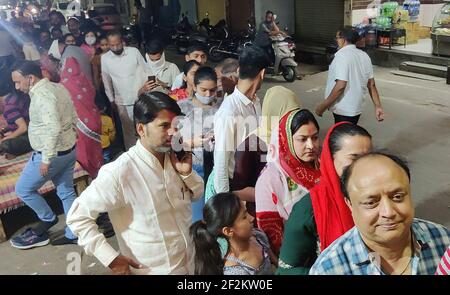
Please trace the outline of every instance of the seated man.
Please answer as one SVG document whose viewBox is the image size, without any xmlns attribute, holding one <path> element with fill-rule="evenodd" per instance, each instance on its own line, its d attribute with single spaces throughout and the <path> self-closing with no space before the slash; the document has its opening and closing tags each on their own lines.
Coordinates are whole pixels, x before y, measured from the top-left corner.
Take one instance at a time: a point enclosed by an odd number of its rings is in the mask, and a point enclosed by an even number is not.
<svg viewBox="0 0 450 295">
<path fill-rule="evenodd" d="M 427 221 L 414 218 L 414 208 L 412 200 L 410 184 L 410 172 L 406 163 L 394 156 L 377 153 L 372 153 L 358 159 L 345 170 L 341 178 L 341 185 L 345 200 L 351 211 L 356 226 L 349 231 L 323 251 L 311 269 L 309 274 L 320 275 L 430 275 L 434 274 L 441 258 L 450 242 L 449 230 L 443 226 Z"/>
<path fill-rule="evenodd" d="M 13 158 L 31 151 L 32 149 L 28 137 L 28 131 L 29 115 L 28 111 L 30 102 L 29 96 L 24 94 L 16 94 L 12 86 L 11 73 L 5 72 L 0 75 L 0 114 L 2 114 L 7 123 L 7 127 L 0 130 L 0 155 L 4 155 L 9 159 Z"/>
</svg>

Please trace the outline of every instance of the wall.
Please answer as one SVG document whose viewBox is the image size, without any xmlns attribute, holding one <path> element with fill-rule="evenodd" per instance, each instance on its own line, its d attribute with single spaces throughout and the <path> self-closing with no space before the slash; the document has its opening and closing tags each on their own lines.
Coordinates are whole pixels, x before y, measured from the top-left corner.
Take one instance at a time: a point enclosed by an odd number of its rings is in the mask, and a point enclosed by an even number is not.
<svg viewBox="0 0 450 295">
<path fill-rule="evenodd" d="M 278 28 L 283 29 L 287 26 L 291 35 L 295 33 L 295 13 L 294 0 L 279 0 L 275 1 L 271 0 L 255 0 L 255 19 L 257 27 L 259 27 L 259 25 L 265 18 L 265 14 L 267 10 L 271 10 L 277 15 L 277 19 L 280 23 Z"/>
<path fill-rule="evenodd" d="M 380 3 L 389 2 L 386 0 L 378 0 L 374 1 L 366 0 L 352 0 L 352 24 L 355 25 L 361 23 L 364 17 L 371 16 L 376 16 L 378 12 L 375 6 Z M 445 0 L 420 0 L 421 4 L 419 19 L 421 26 L 431 27 L 433 19 L 436 14 L 441 8 L 444 4 Z M 398 4 L 403 4 L 404 0 L 398 0 Z"/>
<path fill-rule="evenodd" d="M 208 12 L 209 14 L 210 23 L 211 25 L 215 25 L 218 21 L 222 19 L 226 19 L 225 0 L 197 0 L 197 7 L 198 21 L 200 21 L 205 17 L 205 13 Z"/>
<path fill-rule="evenodd" d="M 191 24 L 195 23 L 197 20 L 197 5 L 196 0 L 179 0 L 181 7 L 181 11 L 180 15 L 187 12 L 188 17 Z"/>
</svg>

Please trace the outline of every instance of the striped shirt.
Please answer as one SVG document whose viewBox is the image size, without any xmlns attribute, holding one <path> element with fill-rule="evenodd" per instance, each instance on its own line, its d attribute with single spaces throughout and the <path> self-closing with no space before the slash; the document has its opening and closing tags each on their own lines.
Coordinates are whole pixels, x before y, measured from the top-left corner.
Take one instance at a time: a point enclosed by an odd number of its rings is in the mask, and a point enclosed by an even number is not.
<svg viewBox="0 0 450 295">
<path fill-rule="evenodd" d="M 310 270 L 310 275 L 385 275 L 385 273 L 381 270 L 379 260 L 374 252 L 370 252 L 364 243 L 357 228 L 355 227 L 335 241 L 326 249 L 320 255 Z M 433 275 L 436 271 L 440 260 L 450 242 L 450 232 L 446 227 L 431 222 L 418 219 L 414 219 L 412 226 L 415 247 L 414 256 L 411 261 L 412 265 L 412 275 Z"/>
<path fill-rule="evenodd" d="M 7 127 L 8 131 L 15 131 L 18 127 L 15 122 L 22 117 L 28 124 L 29 120 L 29 111 L 30 99 L 28 95 L 22 94 L 24 95 L 18 94 L 9 94 L 5 99 L 4 106 L 4 110 L 3 115 L 7 123 Z"/>
<path fill-rule="evenodd" d="M 450 245 L 442 258 L 440 263 L 437 269 L 436 274 L 439 275 L 450 275 Z"/>
</svg>

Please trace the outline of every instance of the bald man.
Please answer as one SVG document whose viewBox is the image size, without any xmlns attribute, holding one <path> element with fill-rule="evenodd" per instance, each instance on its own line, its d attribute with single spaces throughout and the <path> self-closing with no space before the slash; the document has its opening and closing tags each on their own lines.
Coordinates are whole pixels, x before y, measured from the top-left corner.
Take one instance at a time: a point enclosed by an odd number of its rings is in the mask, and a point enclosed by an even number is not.
<svg viewBox="0 0 450 295">
<path fill-rule="evenodd" d="M 356 226 L 324 250 L 311 269 L 309 274 L 350 275 L 430 275 L 434 274 L 440 259 L 450 242 L 449 230 L 443 226 L 427 221 L 414 218 L 414 207 L 412 199 L 410 182 L 411 178 L 409 169 L 406 163 L 394 156 L 380 153 L 371 153 L 360 158 L 344 170 L 341 180 L 342 189 L 347 204 L 351 211 Z"/>
</svg>

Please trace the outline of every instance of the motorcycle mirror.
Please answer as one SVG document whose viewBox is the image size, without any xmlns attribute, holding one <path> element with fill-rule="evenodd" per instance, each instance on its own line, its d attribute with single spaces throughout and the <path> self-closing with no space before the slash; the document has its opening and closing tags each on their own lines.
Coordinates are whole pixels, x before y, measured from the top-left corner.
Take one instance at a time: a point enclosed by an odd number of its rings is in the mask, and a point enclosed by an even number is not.
<svg viewBox="0 0 450 295">
<path fill-rule="evenodd" d="M 286 26 L 284 29 L 287 33 L 289 30 L 290 29 Z"/>
<path fill-rule="evenodd" d="M 209 17 L 209 13 L 207 11 L 205 14 L 206 17 Z"/>
</svg>

